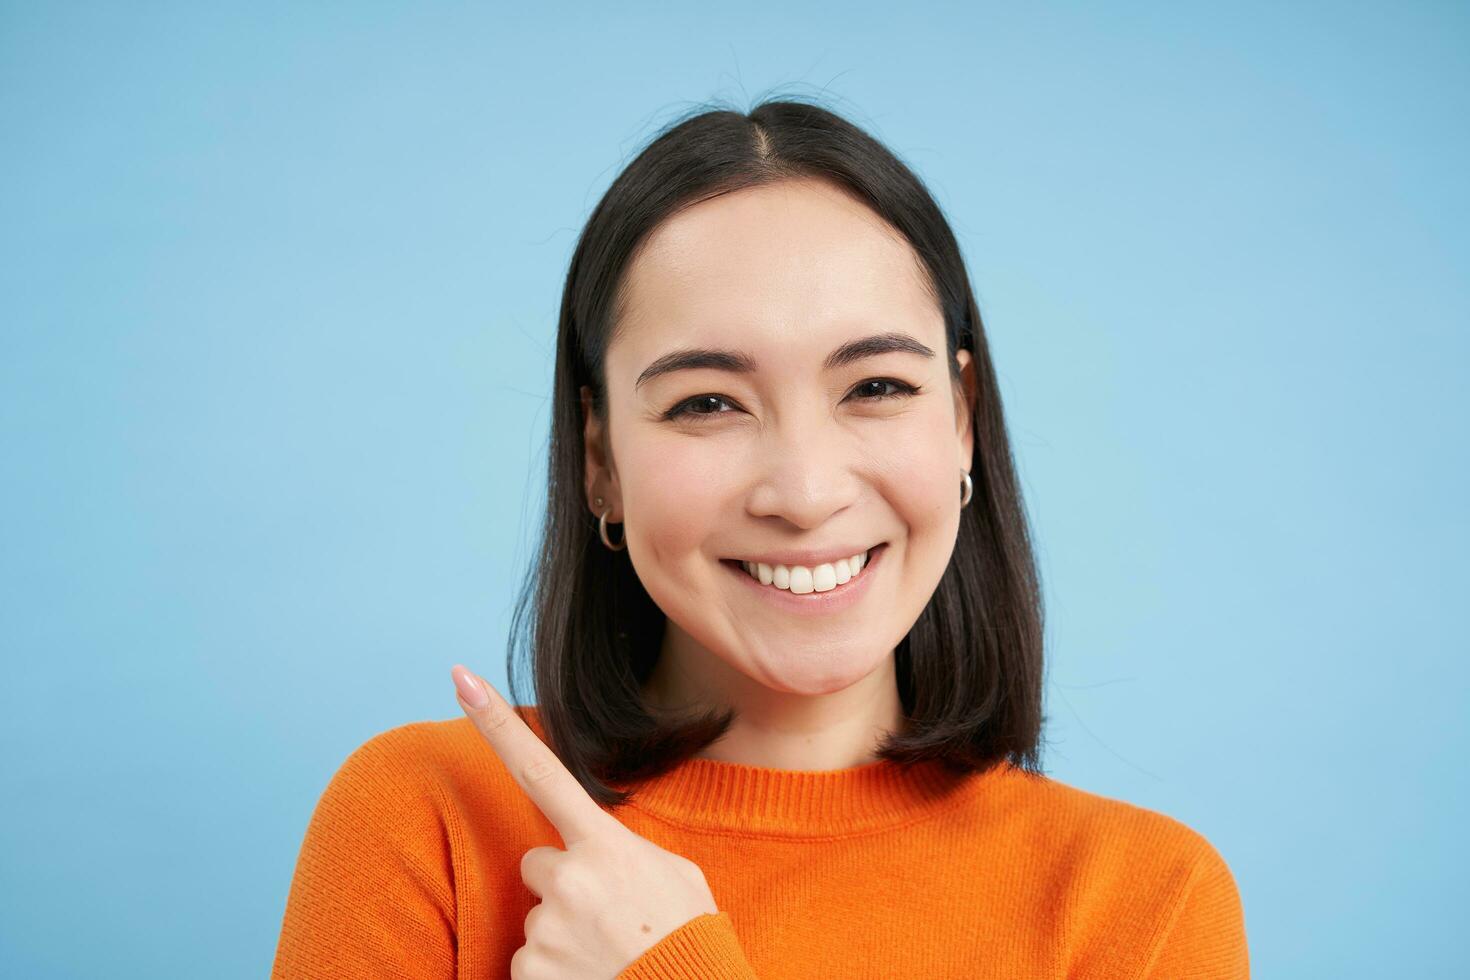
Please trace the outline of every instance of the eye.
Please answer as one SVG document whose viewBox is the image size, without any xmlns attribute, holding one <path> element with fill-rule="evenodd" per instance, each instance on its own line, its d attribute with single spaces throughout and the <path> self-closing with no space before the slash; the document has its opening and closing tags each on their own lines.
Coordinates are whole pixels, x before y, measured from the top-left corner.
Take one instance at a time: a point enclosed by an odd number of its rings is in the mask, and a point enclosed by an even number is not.
<svg viewBox="0 0 1470 980">
<path fill-rule="evenodd" d="M 694 422 L 702 417 L 721 416 L 739 411 L 739 407 L 723 395 L 706 394 L 688 398 L 663 413 L 664 419 Z M 904 398 L 919 394 L 919 386 L 893 378 L 870 378 L 865 381 L 859 381 L 847 397 L 856 397 L 858 401 L 882 401 L 888 398 Z M 719 406 L 729 406 L 729 411 L 724 410 Z"/>
<path fill-rule="evenodd" d="M 875 396 L 861 399 L 873 401 L 889 398 L 910 396 L 918 393 L 919 388 L 895 379 L 874 378 L 860 382 L 853 392 L 867 391 Z M 889 392 L 878 391 L 874 394 L 869 386 L 874 385 L 888 385 L 896 390 Z"/>
<path fill-rule="evenodd" d="M 676 405 L 665 413 L 664 418 L 669 419 L 676 419 L 691 416 L 704 416 L 722 414 L 718 409 L 708 410 L 712 403 L 719 403 L 730 404 L 723 395 L 705 394 L 689 399 Z"/>
</svg>

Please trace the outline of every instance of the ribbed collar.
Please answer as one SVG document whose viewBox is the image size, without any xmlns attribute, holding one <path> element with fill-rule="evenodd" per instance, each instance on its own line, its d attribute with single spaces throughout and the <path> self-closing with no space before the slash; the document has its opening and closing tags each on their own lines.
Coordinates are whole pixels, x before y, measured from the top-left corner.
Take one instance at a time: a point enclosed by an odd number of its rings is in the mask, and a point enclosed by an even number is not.
<svg viewBox="0 0 1470 980">
<path fill-rule="evenodd" d="M 618 787 L 635 791 L 628 804 L 670 822 L 695 829 L 742 832 L 785 837 L 812 837 L 872 832 L 899 827 L 929 817 L 974 795 L 1009 767 L 1005 764 L 981 774 L 955 775 L 935 761 L 905 766 L 885 759 L 842 770 L 792 770 L 758 767 L 693 756 L 656 778 Z"/>
<path fill-rule="evenodd" d="M 634 791 L 627 804 L 671 823 L 695 829 L 800 838 L 865 833 L 900 827 L 928 817 L 981 793 L 1016 770 L 1005 761 L 982 773 L 954 774 L 937 761 L 905 765 L 883 760 L 841 770 L 792 770 L 761 767 L 691 756 L 661 775 L 638 782 L 612 784 L 615 789 Z M 537 706 L 523 707 L 523 717 L 539 737 L 545 738 Z"/>
</svg>

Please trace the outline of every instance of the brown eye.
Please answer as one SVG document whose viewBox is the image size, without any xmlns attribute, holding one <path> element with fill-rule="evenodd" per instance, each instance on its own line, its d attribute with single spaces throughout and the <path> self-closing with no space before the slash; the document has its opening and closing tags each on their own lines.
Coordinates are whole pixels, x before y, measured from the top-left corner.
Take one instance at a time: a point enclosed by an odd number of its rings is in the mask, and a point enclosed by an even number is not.
<svg viewBox="0 0 1470 980">
<path fill-rule="evenodd" d="M 687 416 L 710 416 L 723 413 L 717 408 L 721 404 L 730 404 L 723 396 L 707 394 L 685 400 L 672 408 L 664 414 L 666 419 L 676 419 Z"/>
<path fill-rule="evenodd" d="M 854 389 L 854 393 L 863 396 L 858 399 L 876 401 L 889 398 L 910 396 L 918 392 L 919 388 L 894 379 L 873 378 L 863 381 Z M 895 390 L 889 391 L 883 390 L 883 386 L 888 386 Z"/>
</svg>

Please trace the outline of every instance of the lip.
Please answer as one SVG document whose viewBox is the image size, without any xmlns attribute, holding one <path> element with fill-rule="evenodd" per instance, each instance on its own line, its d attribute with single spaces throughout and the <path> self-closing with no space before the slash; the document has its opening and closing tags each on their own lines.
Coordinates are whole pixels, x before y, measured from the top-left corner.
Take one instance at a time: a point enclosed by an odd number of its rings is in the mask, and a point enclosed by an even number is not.
<svg viewBox="0 0 1470 980">
<path fill-rule="evenodd" d="M 786 611 L 809 615 L 823 615 L 846 609 L 859 601 L 869 589 L 873 576 L 879 569 L 889 545 L 885 542 L 870 549 L 867 563 L 858 576 L 828 591 L 797 594 L 762 583 L 747 573 L 738 561 L 724 558 L 719 562 L 755 593 L 755 597 Z"/>
<path fill-rule="evenodd" d="M 749 561 L 766 564 L 773 567 L 779 564 L 789 566 L 801 565 L 812 569 L 821 564 L 828 564 L 860 554 L 866 553 L 886 542 L 881 542 L 873 545 L 861 546 L 855 545 L 846 549 L 827 549 L 820 551 L 813 549 L 801 549 L 772 553 L 762 556 L 738 556 L 727 559 L 734 562 Z"/>
</svg>

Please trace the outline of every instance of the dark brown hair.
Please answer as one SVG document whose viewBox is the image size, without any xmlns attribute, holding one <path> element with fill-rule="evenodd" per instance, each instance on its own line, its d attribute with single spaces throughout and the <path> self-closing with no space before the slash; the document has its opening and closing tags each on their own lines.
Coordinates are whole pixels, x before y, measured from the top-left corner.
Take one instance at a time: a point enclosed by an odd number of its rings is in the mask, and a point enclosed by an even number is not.
<svg viewBox="0 0 1470 980">
<path fill-rule="evenodd" d="M 963 510 L 952 559 L 928 604 L 896 649 L 896 675 L 907 728 L 887 736 L 878 756 L 904 764 L 936 759 L 957 772 L 981 771 L 1003 761 L 1038 773 L 1043 681 L 1043 607 L 1035 559 L 984 330 L 958 244 L 941 210 L 916 175 L 876 139 L 830 110 L 802 100 L 766 100 L 747 113 L 707 106 L 666 126 L 613 181 L 580 234 L 565 282 L 558 328 L 549 448 L 547 509 L 537 557 L 516 603 L 509 639 L 509 677 L 513 696 L 517 690 L 517 647 L 527 649 L 544 739 L 594 799 L 609 807 L 626 802 L 637 780 L 661 773 L 720 738 L 733 720 L 734 711 L 710 712 L 693 719 L 658 715 L 640 692 L 658 657 L 666 618 L 641 585 L 626 553 L 605 548 L 585 498 L 581 385 L 590 387 L 592 410 L 605 419 L 604 357 L 618 320 L 625 269 L 649 232 L 680 209 L 720 194 L 786 179 L 816 177 L 842 185 L 905 236 L 924 265 L 930 290 L 944 313 L 950 374 L 959 385 L 958 348 L 970 349 L 975 372 L 973 498 Z"/>
</svg>

